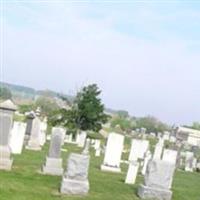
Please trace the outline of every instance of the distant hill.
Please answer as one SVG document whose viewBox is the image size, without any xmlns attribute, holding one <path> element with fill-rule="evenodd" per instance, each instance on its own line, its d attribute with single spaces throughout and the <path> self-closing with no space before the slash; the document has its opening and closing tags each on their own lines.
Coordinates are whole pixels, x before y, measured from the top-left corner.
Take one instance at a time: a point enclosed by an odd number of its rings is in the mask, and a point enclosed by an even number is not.
<svg viewBox="0 0 200 200">
<path fill-rule="evenodd" d="M 0 86 L 3 87 L 8 88 L 11 92 L 14 98 L 15 97 L 16 97 L 24 99 L 29 99 L 33 100 L 39 96 L 43 96 L 54 97 L 60 98 L 60 99 L 68 101 L 69 105 L 74 99 L 74 96 L 69 95 L 62 93 L 61 93 L 46 89 L 47 90 L 35 90 L 34 88 L 23 86 L 20 85 L 3 82 L 0 82 Z M 108 114 L 114 115 L 118 113 L 118 111 L 113 109 L 107 108 L 105 110 Z"/>
<path fill-rule="evenodd" d="M 66 99 L 70 102 L 73 101 L 74 97 L 69 95 L 63 94 L 50 90 L 35 90 L 34 88 L 18 85 L 4 82 L 0 82 L 0 86 L 3 87 L 8 88 L 11 92 L 13 96 L 13 97 L 17 97 L 27 99 L 31 99 L 33 100 L 39 96 L 43 96 L 56 97 L 63 99 L 63 100 Z"/>
</svg>

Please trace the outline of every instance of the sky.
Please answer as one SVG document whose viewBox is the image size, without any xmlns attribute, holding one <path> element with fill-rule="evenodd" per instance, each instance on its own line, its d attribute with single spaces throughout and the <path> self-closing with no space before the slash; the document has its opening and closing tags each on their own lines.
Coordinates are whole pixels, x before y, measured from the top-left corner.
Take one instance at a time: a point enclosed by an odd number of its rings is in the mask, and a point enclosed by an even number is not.
<svg viewBox="0 0 200 200">
<path fill-rule="evenodd" d="M 26 0 L 21 1 L 7 0 L 1 0 L 1 77 L 1 81 L 28 86 L 38 89 L 49 89 L 73 95 L 84 86 L 96 82 L 102 91 L 101 98 L 106 107 L 128 111 L 131 115 L 139 117 L 149 115 L 154 116 L 165 122 L 172 124 L 190 124 L 194 121 L 200 121 L 200 1 L 196 0 L 181 1 L 171 0 L 124 0 L 80 1 Z"/>
</svg>

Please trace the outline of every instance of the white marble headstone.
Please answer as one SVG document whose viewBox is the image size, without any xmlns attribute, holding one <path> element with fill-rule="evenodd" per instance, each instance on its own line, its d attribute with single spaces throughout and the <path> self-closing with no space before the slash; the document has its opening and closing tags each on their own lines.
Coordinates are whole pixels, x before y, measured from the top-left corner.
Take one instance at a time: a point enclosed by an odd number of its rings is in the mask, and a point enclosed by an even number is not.
<svg viewBox="0 0 200 200">
<path fill-rule="evenodd" d="M 145 155 L 144 163 L 142 169 L 141 173 L 143 174 L 141 175 L 145 175 L 148 163 L 151 159 L 152 157 L 152 155 L 150 151 L 147 151 Z"/>
<path fill-rule="evenodd" d="M 185 166 L 185 171 L 187 171 L 192 172 L 193 170 L 193 165 L 194 153 L 192 152 L 187 151 L 186 153 Z"/>
<path fill-rule="evenodd" d="M 101 142 L 98 138 L 97 140 L 96 138 L 94 146 L 95 150 L 99 149 L 100 147 Z"/>
<path fill-rule="evenodd" d="M 131 161 L 129 165 L 129 166 L 126 178 L 125 183 L 130 184 L 135 184 L 136 179 L 139 167 L 139 163 L 136 161 Z"/>
<path fill-rule="evenodd" d="M 84 147 L 86 141 L 87 133 L 84 131 L 82 131 L 79 136 L 79 140 L 78 145 L 80 147 Z"/>
<path fill-rule="evenodd" d="M 129 156 L 129 161 L 137 160 L 138 158 L 140 159 L 144 159 L 144 156 L 147 151 L 148 151 L 149 145 L 149 141 L 147 140 L 141 140 L 133 139 L 132 141 L 131 150 Z"/>
<path fill-rule="evenodd" d="M 170 136 L 170 132 L 166 131 L 165 131 L 163 135 L 163 139 L 165 140 L 169 140 Z"/>
<path fill-rule="evenodd" d="M 171 200 L 172 198 L 172 192 L 170 189 L 172 184 L 175 167 L 174 165 L 168 162 L 166 162 L 162 160 L 150 160 L 148 164 L 146 173 L 144 179 L 144 184 L 140 185 L 139 189 L 138 190 L 138 196 L 143 199 L 148 199 L 167 200 Z"/>
<path fill-rule="evenodd" d="M 21 122 L 14 122 L 13 127 L 11 131 L 11 135 L 10 138 L 9 145 L 11 149 L 11 152 L 14 154 L 21 154 L 23 147 L 24 138 L 25 136 L 26 124 Z"/>
<path fill-rule="evenodd" d="M 41 130 L 40 132 L 41 120 L 40 121 L 39 117 L 35 117 L 37 118 L 34 118 L 32 125 L 31 134 L 29 139 L 28 144 L 26 147 L 27 149 L 36 150 L 41 150 L 40 140 L 40 136 Z"/>
<path fill-rule="evenodd" d="M 170 163 L 176 165 L 177 157 L 177 153 L 178 155 L 177 151 L 168 149 L 164 149 L 162 160 Z"/>
<path fill-rule="evenodd" d="M 89 166 L 89 162 L 90 158 L 89 155 L 79 154 L 71 153 L 69 156 L 69 158 L 67 164 L 67 169 L 63 176 L 63 177 L 60 190 L 62 194 L 75 195 L 85 195 L 88 193 L 89 189 L 88 172 Z"/>
<path fill-rule="evenodd" d="M 153 159 L 156 160 L 160 160 L 162 155 L 163 148 L 164 144 L 164 140 L 161 138 L 159 138 L 159 141 L 156 145 L 154 150 Z"/>
<path fill-rule="evenodd" d="M 43 121 L 41 122 L 40 131 L 40 145 L 43 146 L 44 145 L 46 141 L 46 137 L 47 123 Z"/>
<path fill-rule="evenodd" d="M 124 137 L 123 135 L 115 133 L 110 133 L 108 137 L 105 154 L 103 165 L 101 167 L 102 170 L 114 171 L 119 172 L 120 170 L 120 162 L 123 149 Z"/>
</svg>

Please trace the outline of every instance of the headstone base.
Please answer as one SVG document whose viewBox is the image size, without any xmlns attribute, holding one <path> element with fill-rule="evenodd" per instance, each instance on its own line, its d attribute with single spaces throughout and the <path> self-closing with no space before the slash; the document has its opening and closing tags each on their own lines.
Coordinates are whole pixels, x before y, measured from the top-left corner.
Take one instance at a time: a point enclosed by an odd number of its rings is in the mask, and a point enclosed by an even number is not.
<svg viewBox="0 0 200 200">
<path fill-rule="evenodd" d="M 189 172 L 193 172 L 193 169 L 188 167 L 185 167 L 185 171 Z"/>
<path fill-rule="evenodd" d="M 41 148 L 39 138 L 38 140 L 36 139 L 31 138 L 31 135 L 30 138 L 26 146 L 26 149 L 38 151 L 39 151 L 43 148 Z"/>
<path fill-rule="evenodd" d="M 172 191 L 163 189 L 154 188 L 143 185 L 140 185 L 138 191 L 138 196 L 143 199 L 147 199 L 164 200 L 171 200 L 172 196 Z"/>
<path fill-rule="evenodd" d="M 55 175 L 59 176 L 63 174 L 62 161 L 62 159 L 60 158 L 53 158 L 47 157 L 46 160 L 46 162 L 44 166 L 43 167 L 43 172 L 44 174 Z"/>
<path fill-rule="evenodd" d="M 42 149 L 40 145 L 38 144 L 33 143 L 29 141 L 27 146 L 25 148 L 29 150 L 40 151 Z"/>
<path fill-rule="evenodd" d="M 101 170 L 104 171 L 108 171 L 120 173 L 121 172 L 121 168 L 117 167 L 109 166 L 105 165 L 101 165 Z"/>
<path fill-rule="evenodd" d="M 60 191 L 62 194 L 75 195 L 86 195 L 88 193 L 89 189 L 89 184 L 88 180 L 80 181 L 82 180 L 67 179 L 69 178 L 63 178 Z"/>
<path fill-rule="evenodd" d="M 0 158 L 0 170 L 9 170 L 7 171 L 11 170 L 13 161 L 13 159 Z"/>
</svg>

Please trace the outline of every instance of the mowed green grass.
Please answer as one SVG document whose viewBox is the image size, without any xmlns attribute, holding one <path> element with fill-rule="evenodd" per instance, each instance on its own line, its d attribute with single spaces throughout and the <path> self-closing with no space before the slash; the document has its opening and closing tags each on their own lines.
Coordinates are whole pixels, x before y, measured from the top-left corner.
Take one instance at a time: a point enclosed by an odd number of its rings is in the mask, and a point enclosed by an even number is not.
<svg viewBox="0 0 200 200">
<path fill-rule="evenodd" d="M 80 200 L 136 200 L 140 199 L 136 196 L 138 186 L 143 180 L 142 176 L 138 175 L 136 185 L 130 185 L 124 184 L 127 169 L 127 165 L 122 165 L 122 173 L 117 174 L 100 171 L 100 166 L 104 157 L 98 158 L 94 157 L 94 152 L 91 148 L 91 154 L 89 175 L 90 189 L 89 194 L 83 197 L 77 196 L 66 196 L 59 193 L 60 186 L 62 177 L 54 176 L 42 175 L 40 171 L 43 163 L 44 163 L 48 148 L 48 144 L 44 146 L 42 151 L 37 152 L 24 149 L 22 155 L 15 155 L 12 171 L 7 172 L 5 171 L 0 171 L 0 200 Z M 173 200 L 200 200 L 200 174 L 196 173 L 188 173 L 180 171 L 177 171 L 174 178 L 173 189 Z M 63 148 L 68 150 L 67 152 L 63 151 L 62 155 L 64 159 L 64 164 L 66 164 L 66 160 L 70 152 L 81 152 L 81 149 L 73 145 L 66 144 Z"/>
</svg>

